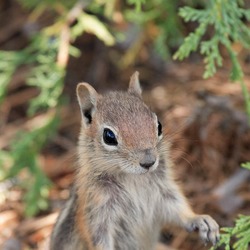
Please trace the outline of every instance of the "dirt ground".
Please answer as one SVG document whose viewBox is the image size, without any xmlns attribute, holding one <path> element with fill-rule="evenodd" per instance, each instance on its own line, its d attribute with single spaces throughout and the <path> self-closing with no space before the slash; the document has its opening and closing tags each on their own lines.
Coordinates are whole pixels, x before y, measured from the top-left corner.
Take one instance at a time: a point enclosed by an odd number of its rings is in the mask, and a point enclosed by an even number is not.
<svg viewBox="0 0 250 250">
<path fill-rule="evenodd" d="M 172 142 L 171 154 L 180 185 L 188 198 L 195 212 L 210 215 L 219 223 L 221 227 L 232 226 L 234 220 L 238 214 L 250 214 L 250 172 L 239 167 L 242 162 L 250 161 L 250 131 L 244 109 L 244 102 L 239 84 L 230 82 L 228 78 L 230 66 L 220 69 L 216 76 L 207 80 L 202 79 L 202 73 L 204 69 L 201 58 L 195 56 L 188 61 L 182 63 L 174 62 L 164 62 L 157 58 L 153 60 L 150 56 L 140 57 L 135 64 L 125 69 L 118 68 L 110 58 L 114 53 L 115 48 L 107 48 L 92 36 L 86 35 L 74 43 L 83 52 L 79 58 L 70 58 L 65 83 L 65 93 L 69 98 L 69 104 L 62 109 L 60 128 L 57 135 L 45 148 L 40 155 L 41 167 L 54 184 L 49 193 L 49 209 L 32 218 L 24 218 L 23 190 L 7 182 L 0 183 L 0 247 L 5 250 L 32 249 L 44 249 L 59 211 L 62 206 L 69 196 L 69 188 L 73 181 L 75 156 L 78 135 L 80 128 L 80 116 L 75 96 L 75 87 L 77 83 L 84 80 L 91 83 L 98 91 L 102 92 L 111 89 L 126 89 L 131 74 L 137 69 L 140 73 L 141 84 L 144 90 L 143 95 L 144 100 L 159 116 L 167 135 L 166 139 Z M 26 86 L 24 80 L 28 70 L 26 67 L 21 67 L 14 76 L 8 89 L 8 94 L 0 110 L 1 119 L 0 136 L 0 143 L 4 142 L 9 134 L 13 135 L 30 121 L 26 114 L 27 102 L 38 93 Z M 20 49 L 27 43 L 23 30 L 27 13 L 20 11 L 13 4 L 6 7 L 0 5 L 2 12 L 0 19 L 0 49 Z M 197 233 L 189 233 L 173 226 L 169 226 L 163 229 L 161 240 L 161 249 L 196 250 L 209 249 L 209 246 L 204 246 L 200 241 Z M 245 76 L 245 81 L 250 92 L 250 77 L 249 64 L 247 59 L 244 64 Z M 17 17 L 4 26 L 3 23 L 6 18 L 17 15 Z"/>
</svg>

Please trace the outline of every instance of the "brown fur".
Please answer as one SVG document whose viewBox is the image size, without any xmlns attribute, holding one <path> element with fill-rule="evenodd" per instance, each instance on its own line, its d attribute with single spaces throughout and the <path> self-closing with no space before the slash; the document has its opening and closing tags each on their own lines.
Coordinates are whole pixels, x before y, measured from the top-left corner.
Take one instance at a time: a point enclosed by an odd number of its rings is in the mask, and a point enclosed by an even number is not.
<svg viewBox="0 0 250 250">
<path fill-rule="evenodd" d="M 82 114 L 82 128 L 79 140 L 78 155 L 78 170 L 76 176 L 74 201 L 71 200 L 59 219 L 52 235 L 51 250 L 59 249 L 94 250 L 152 250 L 157 242 L 161 228 L 167 223 L 174 223 L 188 230 L 199 229 L 200 237 L 205 241 L 210 241 L 215 244 L 219 236 L 217 223 L 208 215 L 195 215 L 174 180 L 172 166 L 169 155 L 169 147 L 167 139 L 158 134 L 156 115 L 144 104 L 141 98 L 141 91 L 137 72 L 131 77 L 130 86 L 128 92 L 110 92 L 102 96 L 97 93 L 91 86 L 85 83 L 78 85 L 77 89 L 78 99 Z M 103 136 L 105 129 L 113 130 L 117 143 L 112 145 L 104 141 Z M 69 220 L 67 213 L 72 216 L 74 212 L 73 228 L 69 236 L 63 235 L 66 231 L 62 229 Z M 64 236 L 68 239 L 66 243 L 59 242 Z"/>
</svg>

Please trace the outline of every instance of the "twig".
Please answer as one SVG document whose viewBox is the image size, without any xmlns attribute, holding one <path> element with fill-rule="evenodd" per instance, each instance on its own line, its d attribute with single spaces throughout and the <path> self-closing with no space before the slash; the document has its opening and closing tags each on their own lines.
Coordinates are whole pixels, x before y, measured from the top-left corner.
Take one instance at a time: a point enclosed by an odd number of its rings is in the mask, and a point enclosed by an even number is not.
<svg viewBox="0 0 250 250">
<path fill-rule="evenodd" d="M 217 202 L 222 211 L 226 213 L 231 213 L 241 206 L 243 202 L 243 198 L 236 194 L 237 189 L 249 178 L 250 178 L 250 171 L 249 171 L 245 169 L 239 169 L 237 172 L 226 181 L 218 187 L 213 191 L 213 195 L 217 198 Z"/>
<path fill-rule="evenodd" d="M 226 181 L 214 190 L 213 193 L 216 196 L 220 198 L 230 195 L 236 191 L 250 176 L 250 171 L 244 169 L 240 169 L 235 173 Z"/>
<path fill-rule="evenodd" d="M 77 18 L 82 12 L 83 9 L 88 5 L 90 1 L 78 1 L 74 6 L 69 12 L 66 18 L 66 21 L 62 29 L 60 36 L 60 43 L 58 52 L 57 63 L 58 66 L 65 68 L 68 62 L 69 57 L 70 37 L 70 26 Z"/>
<path fill-rule="evenodd" d="M 31 131 L 37 128 L 44 126 L 50 118 L 51 119 L 55 114 L 55 110 L 52 109 L 51 111 L 44 114 L 39 115 L 30 120 L 26 121 L 25 123 L 21 121 L 18 121 L 12 124 L 8 125 L 8 127 L 2 134 L 0 138 L 0 148 L 3 148 L 9 145 L 12 139 L 16 134 L 18 131 L 25 130 L 29 130 Z"/>
<path fill-rule="evenodd" d="M 74 169 L 72 166 L 72 162 L 74 158 L 76 150 L 75 147 L 68 152 L 62 156 L 56 158 L 54 157 L 50 159 L 47 157 L 46 162 L 45 160 L 43 165 L 42 163 L 42 168 L 45 174 L 50 178 L 54 178 L 64 174 L 72 173 Z"/>
<path fill-rule="evenodd" d="M 59 145 L 66 150 L 70 151 L 71 149 L 75 147 L 75 143 L 71 141 L 71 140 L 64 136 L 58 135 L 53 139 L 53 143 L 54 142 Z"/>
<path fill-rule="evenodd" d="M 22 237 L 32 232 L 34 232 L 44 227 L 46 227 L 54 224 L 58 215 L 58 213 L 56 212 L 45 217 L 38 219 L 33 219 L 27 220 L 21 223 L 16 230 L 18 235 Z"/>
<path fill-rule="evenodd" d="M 28 102 L 31 99 L 35 97 L 39 93 L 38 89 L 34 88 L 29 88 L 22 91 L 20 91 L 15 94 L 9 95 L 8 97 L 3 104 L 4 106 L 6 102 L 6 106 L 7 105 L 11 108 L 21 105 Z"/>
</svg>

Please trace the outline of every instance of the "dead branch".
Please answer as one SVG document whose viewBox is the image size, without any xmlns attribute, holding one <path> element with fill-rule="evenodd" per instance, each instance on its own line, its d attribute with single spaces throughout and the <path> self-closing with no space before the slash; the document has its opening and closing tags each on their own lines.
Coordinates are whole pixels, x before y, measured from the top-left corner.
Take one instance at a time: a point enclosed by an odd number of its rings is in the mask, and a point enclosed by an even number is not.
<svg viewBox="0 0 250 250">
<path fill-rule="evenodd" d="M 238 195 L 237 196 L 236 192 L 243 183 L 249 178 L 250 178 L 250 171 L 249 171 L 245 169 L 240 169 L 234 173 L 229 179 L 217 187 L 213 192 L 213 194 L 216 198 L 219 206 L 223 212 L 227 213 L 231 213 L 240 207 L 243 203 L 244 199 Z"/>
<path fill-rule="evenodd" d="M 49 226 L 53 225 L 55 223 L 56 219 L 58 216 L 58 212 L 56 212 L 49 215 L 39 219 L 33 219 L 27 220 L 23 222 L 17 227 L 16 231 L 18 236 L 22 237 L 28 234 Z"/>
</svg>

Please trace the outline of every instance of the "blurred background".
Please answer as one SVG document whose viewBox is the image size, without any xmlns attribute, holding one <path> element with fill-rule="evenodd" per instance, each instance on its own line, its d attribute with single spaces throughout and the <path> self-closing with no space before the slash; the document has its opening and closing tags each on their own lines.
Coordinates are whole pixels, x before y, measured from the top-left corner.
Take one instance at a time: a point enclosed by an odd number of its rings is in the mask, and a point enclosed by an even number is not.
<svg viewBox="0 0 250 250">
<path fill-rule="evenodd" d="M 241 1 L 211 0 L 207 1 L 185 0 L 176 1 L 152 0 L 94 0 L 90 1 L 60 0 L 0 0 L 0 7 L 0 248 L 5 250 L 32 249 L 44 249 L 59 211 L 69 196 L 74 176 L 75 156 L 78 136 L 80 128 L 80 114 L 76 98 L 75 90 L 77 83 L 85 81 L 91 84 L 99 92 L 110 90 L 126 90 L 130 77 L 134 71 L 139 71 L 144 100 L 158 115 L 172 145 L 171 152 L 179 182 L 196 213 L 209 214 L 223 227 L 233 227 L 237 222 L 239 227 L 225 231 L 219 249 L 249 249 L 250 233 L 250 171 L 244 168 L 250 168 L 250 132 L 249 128 L 250 114 L 250 9 L 250 1 Z M 163 229 L 161 240 L 163 249 L 189 250 L 210 249 L 201 243 L 197 233 L 188 233 L 172 226 Z M 239 214 L 245 215 L 235 222 Z M 240 239 L 242 244 L 236 245 Z"/>
</svg>

